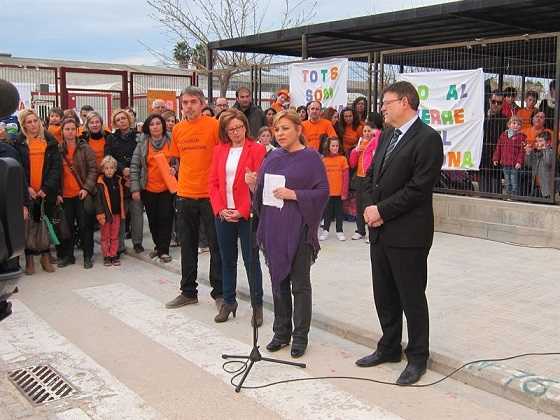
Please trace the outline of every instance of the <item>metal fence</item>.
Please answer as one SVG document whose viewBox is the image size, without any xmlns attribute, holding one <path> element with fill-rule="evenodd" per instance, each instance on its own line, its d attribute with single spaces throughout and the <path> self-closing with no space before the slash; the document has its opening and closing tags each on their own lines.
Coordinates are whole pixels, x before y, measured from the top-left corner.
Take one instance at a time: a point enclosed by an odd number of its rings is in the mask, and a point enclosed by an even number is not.
<svg viewBox="0 0 560 420">
<path fill-rule="evenodd" d="M 130 104 L 136 111 L 138 121 L 146 120 L 152 105 L 148 103 L 148 95 L 149 91 L 172 91 L 175 97 L 174 110 L 178 112 L 180 108 L 179 97 L 181 90 L 188 86 L 194 85 L 195 79 L 192 75 L 173 75 L 161 73 L 146 73 L 132 72 L 130 75 Z"/>
<path fill-rule="evenodd" d="M 40 117 L 44 119 L 47 115 L 50 108 L 59 105 L 59 96 L 58 73 L 57 68 L 43 67 L 34 67 L 0 64 L 0 79 L 5 79 L 15 84 L 21 92 L 29 92 L 31 105 L 38 111 Z"/>
<path fill-rule="evenodd" d="M 435 47 L 388 51 L 381 54 L 380 80 L 381 87 L 397 79 L 399 73 L 451 70 L 464 70 L 482 68 L 485 75 L 485 128 L 481 166 L 479 171 L 443 171 L 437 188 L 439 192 L 500 198 L 512 198 L 516 200 L 553 203 L 556 190 L 555 171 L 557 164 L 558 112 L 556 108 L 547 105 L 556 103 L 555 91 L 550 89 L 551 82 L 557 81 L 557 35 L 540 35 L 494 40 L 489 40 Z M 523 166 L 509 174 L 510 169 L 494 165 L 493 155 L 500 135 L 506 130 L 508 119 L 515 113 L 523 117 L 523 130 L 527 135 L 527 151 Z M 548 133 L 547 151 L 535 150 L 535 134 L 541 130 L 541 122 Z M 538 171 L 537 165 L 550 165 L 550 176 L 541 176 L 547 171 Z M 535 156 L 542 157 L 546 152 L 553 162 L 543 159 L 535 162 Z M 532 106 L 526 102 L 528 97 L 537 97 L 536 103 Z M 510 182 L 505 181 L 504 173 L 508 173 Z M 491 92 L 507 92 L 497 96 Z"/>
</svg>

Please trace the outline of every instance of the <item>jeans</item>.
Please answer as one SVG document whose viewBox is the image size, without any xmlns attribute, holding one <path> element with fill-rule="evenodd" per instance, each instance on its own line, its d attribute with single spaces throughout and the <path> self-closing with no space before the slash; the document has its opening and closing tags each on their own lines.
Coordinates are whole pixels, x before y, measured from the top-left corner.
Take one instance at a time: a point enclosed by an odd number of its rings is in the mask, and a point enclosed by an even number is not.
<svg viewBox="0 0 560 420">
<path fill-rule="evenodd" d="M 505 181 L 505 189 L 506 194 L 519 195 L 518 184 L 519 174 L 519 170 L 512 167 L 503 167 L 502 170 L 504 175 Z"/>
<path fill-rule="evenodd" d="M 94 243 L 93 238 L 93 234 L 94 216 L 85 213 L 82 200 L 77 197 L 72 198 L 65 198 L 62 204 L 64 211 L 66 221 L 70 227 L 71 237 L 63 241 L 62 242 L 60 248 L 62 257 L 74 259 L 74 224 L 77 220 L 78 227 L 84 259 L 89 259 L 93 257 L 93 247 Z"/>
<path fill-rule="evenodd" d="M 222 270 L 221 259 L 216 234 L 213 212 L 208 198 L 194 199 L 178 197 L 176 202 L 177 210 L 177 215 L 181 222 L 181 268 L 182 272 L 181 283 L 181 290 L 182 294 L 188 297 L 197 297 L 197 283 L 199 228 L 202 223 L 207 235 L 210 254 L 210 263 L 209 278 L 212 289 L 211 296 L 215 299 L 222 296 Z"/>
<path fill-rule="evenodd" d="M 158 256 L 169 255 L 169 250 L 171 238 L 174 210 L 173 204 L 174 200 L 173 195 L 168 191 L 155 193 L 145 190 L 141 192 L 142 201 L 145 207 L 150 230 Z"/>
<path fill-rule="evenodd" d="M 273 294 L 274 310 L 274 320 L 273 325 L 274 337 L 283 341 L 288 341 L 292 336 L 294 343 L 307 345 L 312 313 L 312 292 L 310 278 L 310 270 L 312 262 L 313 254 L 311 246 L 305 243 L 306 234 L 304 229 L 292 265 L 290 273 L 287 278 L 282 281 L 277 292 Z M 293 317 L 293 333 L 292 330 L 292 315 Z M 293 296 L 293 307 L 292 304 L 292 294 Z"/>
<path fill-rule="evenodd" d="M 130 198 L 126 198 L 124 201 L 125 208 L 127 213 L 130 212 L 131 227 L 132 241 L 133 245 L 142 245 L 143 235 L 143 205 L 142 201 L 135 201 Z M 125 249 L 125 242 L 126 224 L 124 219 L 120 225 L 119 242 L 119 252 L 123 252 Z"/>
<path fill-rule="evenodd" d="M 240 240 L 243 260 L 248 279 L 252 306 L 262 306 L 263 299 L 262 274 L 259 258 L 259 250 L 256 244 L 255 231 L 251 232 L 252 222 L 242 219 L 237 222 L 229 222 L 216 218 L 215 223 L 218 242 L 222 263 L 223 295 L 225 304 L 234 304 L 236 300 L 237 269 L 238 251 L 238 239 Z"/>
</svg>

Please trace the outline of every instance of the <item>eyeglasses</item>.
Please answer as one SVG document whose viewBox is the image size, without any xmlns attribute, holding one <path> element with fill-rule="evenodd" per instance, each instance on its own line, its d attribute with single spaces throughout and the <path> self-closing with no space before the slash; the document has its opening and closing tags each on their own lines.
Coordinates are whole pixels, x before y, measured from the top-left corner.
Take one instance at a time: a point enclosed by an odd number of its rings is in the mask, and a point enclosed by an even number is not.
<svg viewBox="0 0 560 420">
<path fill-rule="evenodd" d="M 245 129 L 245 127 L 244 125 L 240 125 L 240 126 L 233 127 L 229 129 L 227 129 L 228 134 L 229 133 L 233 133 L 242 129 Z"/>
<path fill-rule="evenodd" d="M 503 101 L 491 100 L 491 103 L 496 105 L 500 105 L 504 102 Z"/>
<path fill-rule="evenodd" d="M 391 103 L 399 101 L 403 99 L 402 97 L 399 98 L 391 100 L 385 101 L 382 102 L 382 106 L 386 106 L 391 104 Z"/>
</svg>

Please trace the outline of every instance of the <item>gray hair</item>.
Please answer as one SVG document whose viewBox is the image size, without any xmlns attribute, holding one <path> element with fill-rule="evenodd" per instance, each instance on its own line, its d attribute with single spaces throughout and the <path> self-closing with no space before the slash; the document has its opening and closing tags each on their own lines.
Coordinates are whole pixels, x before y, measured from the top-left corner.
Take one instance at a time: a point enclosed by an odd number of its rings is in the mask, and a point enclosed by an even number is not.
<svg viewBox="0 0 560 420">
<path fill-rule="evenodd" d="M 201 102 L 204 103 L 207 101 L 203 92 L 200 88 L 192 86 L 188 86 L 181 91 L 181 96 L 186 95 L 198 97 Z"/>
</svg>

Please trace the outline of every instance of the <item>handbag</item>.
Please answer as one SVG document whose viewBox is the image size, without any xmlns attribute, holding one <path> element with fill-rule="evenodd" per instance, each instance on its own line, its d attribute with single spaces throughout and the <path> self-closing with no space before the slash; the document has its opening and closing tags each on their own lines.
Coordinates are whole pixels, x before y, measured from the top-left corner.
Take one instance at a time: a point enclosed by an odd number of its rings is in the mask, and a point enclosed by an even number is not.
<svg viewBox="0 0 560 420">
<path fill-rule="evenodd" d="M 67 240 L 71 238 L 71 233 L 68 226 L 62 206 L 56 205 L 50 220 L 54 228 L 56 233 L 59 240 Z"/>
<path fill-rule="evenodd" d="M 82 201 L 83 208 L 86 215 L 95 215 L 96 211 L 96 204 L 94 199 L 93 194 L 88 191 L 88 195 Z M 72 164 L 69 161 L 66 156 L 67 155 L 62 154 L 63 159 L 68 166 L 76 181 L 81 189 L 87 191 L 84 186 L 80 179 L 77 175 Z"/>
<path fill-rule="evenodd" d="M 49 229 L 45 221 L 45 217 L 48 220 L 44 212 L 44 199 L 41 205 L 41 214 L 39 220 L 36 220 L 30 216 L 27 221 L 25 226 L 26 240 L 26 249 L 37 252 L 43 252 L 49 249 L 51 238 L 49 233 Z"/>
</svg>

